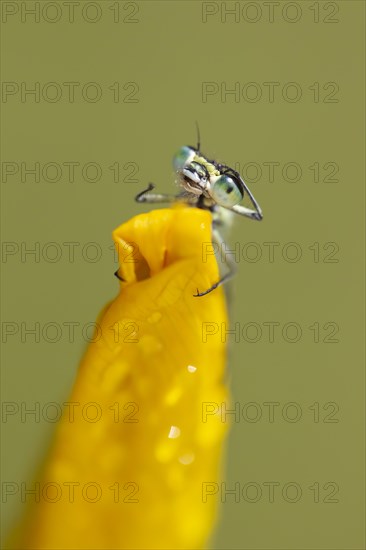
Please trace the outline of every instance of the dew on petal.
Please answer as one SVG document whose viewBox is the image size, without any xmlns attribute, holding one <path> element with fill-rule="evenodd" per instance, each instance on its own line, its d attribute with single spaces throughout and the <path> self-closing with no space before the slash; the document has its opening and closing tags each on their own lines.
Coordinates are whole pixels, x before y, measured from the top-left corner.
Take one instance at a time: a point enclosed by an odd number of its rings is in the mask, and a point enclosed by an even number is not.
<svg viewBox="0 0 366 550">
<path fill-rule="evenodd" d="M 178 458 L 179 462 L 184 465 L 188 465 L 192 463 L 195 459 L 195 457 L 194 453 L 186 453 Z"/>
<path fill-rule="evenodd" d="M 179 437 L 181 432 L 179 428 L 176 426 L 171 426 L 170 431 L 168 437 L 168 438 L 173 439 L 177 438 Z"/>
<path fill-rule="evenodd" d="M 152 324 L 156 323 L 160 321 L 162 317 L 162 314 L 158 311 L 157 311 L 153 313 L 147 318 L 148 322 Z"/>
<path fill-rule="evenodd" d="M 196 367 L 192 365 L 188 365 L 187 368 L 188 372 L 193 373 L 198 369 Z"/>
<path fill-rule="evenodd" d="M 163 463 L 167 463 L 172 460 L 175 452 L 174 447 L 168 442 L 167 442 L 165 438 L 165 441 L 158 444 L 155 449 L 155 456 L 158 462 Z"/>
<path fill-rule="evenodd" d="M 175 405 L 180 398 L 183 392 L 183 388 L 179 385 L 175 385 L 172 389 L 168 391 L 166 395 L 164 400 L 167 405 L 171 406 Z"/>
<path fill-rule="evenodd" d="M 155 353 L 159 353 L 163 347 L 161 341 L 157 339 L 154 335 L 150 334 L 145 334 L 139 338 L 138 334 L 137 336 L 138 342 L 139 340 L 139 348 L 144 354 L 145 355 L 150 355 Z"/>
</svg>

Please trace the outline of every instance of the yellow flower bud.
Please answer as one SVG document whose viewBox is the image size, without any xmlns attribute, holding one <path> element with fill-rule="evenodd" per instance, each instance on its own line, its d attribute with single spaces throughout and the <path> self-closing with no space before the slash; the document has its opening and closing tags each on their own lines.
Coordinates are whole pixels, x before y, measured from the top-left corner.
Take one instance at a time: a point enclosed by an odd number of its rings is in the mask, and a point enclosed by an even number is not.
<svg viewBox="0 0 366 550">
<path fill-rule="evenodd" d="M 202 247 L 211 242 L 211 213 L 196 208 L 176 207 L 138 215 L 114 231 L 120 262 L 119 274 L 122 279 L 118 296 L 101 312 L 93 343 L 89 344 L 68 402 L 76 404 L 65 410 L 57 429 L 55 439 L 40 480 L 41 502 L 34 504 L 17 536 L 16 547 L 38 549 L 178 549 L 203 548 L 212 530 L 217 510 L 213 499 L 202 498 L 205 484 L 219 482 L 223 443 L 227 427 L 218 414 L 202 415 L 207 403 L 218 406 L 227 399 L 227 391 L 223 381 L 226 359 L 225 345 L 218 336 L 203 338 L 205 322 L 218 327 L 227 322 L 224 293 L 221 287 L 202 297 L 193 297 L 196 292 L 206 290 L 219 279 L 218 266 L 214 255 L 202 258 Z"/>
</svg>

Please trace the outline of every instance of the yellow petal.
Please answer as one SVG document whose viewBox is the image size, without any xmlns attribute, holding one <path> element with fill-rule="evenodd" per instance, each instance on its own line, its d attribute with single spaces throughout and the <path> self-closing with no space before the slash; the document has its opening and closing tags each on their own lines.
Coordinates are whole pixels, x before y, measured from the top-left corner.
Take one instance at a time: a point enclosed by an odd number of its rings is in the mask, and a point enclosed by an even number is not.
<svg viewBox="0 0 366 550">
<path fill-rule="evenodd" d="M 203 261 L 202 247 L 211 242 L 211 214 L 195 208 L 178 207 L 139 215 L 115 230 L 113 236 L 118 248 L 122 281 L 119 295 L 103 311 L 98 320 L 98 330 L 84 357 L 67 407 L 58 427 L 56 438 L 40 482 L 40 502 L 34 505 L 18 542 L 19 548 L 75 549 L 150 548 L 202 548 L 211 533 L 216 512 L 214 501 L 203 502 L 202 494 L 206 482 L 218 483 L 220 476 L 220 463 L 226 426 L 216 414 L 204 423 L 202 413 L 205 402 L 221 404 L 228 399 L 223 380 L 226 356 L 225 346 L 219 337 L 203 338 L 204 322 L 219 325 L 227 322 L 224 294 L 221 287 L 202 297 L 193 297 L 197 290 L 204 291 L 219 279 L 218 267 L 213 254 Z"/>
</svg>

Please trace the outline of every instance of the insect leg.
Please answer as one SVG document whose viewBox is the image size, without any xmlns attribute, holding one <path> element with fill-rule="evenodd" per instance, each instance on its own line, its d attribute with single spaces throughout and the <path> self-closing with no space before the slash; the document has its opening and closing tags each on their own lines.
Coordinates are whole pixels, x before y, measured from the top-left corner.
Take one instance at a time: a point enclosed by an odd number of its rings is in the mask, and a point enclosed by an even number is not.
<svg viewBox="0 0 366 550">
<path fill-rule="evenodd" d="M 245 216 L 251 219 L 253 219 L 257 221 L 261 221 L 263 218 L 262 212 L 259 206 L 257 210 L 253 210 L 248 208 L 241 205 L 235 205 L 230 207 L 222 206 L 225 208 L 231 211 L 240 215 Z"/>
<path fill-rule="evenodd" d="M 163 202 L 174 202 L 177 200 L 177 196 L 173 195 L 154 193 L 148 194 L 155 187 L 153 183 L 149 183 L 148 188 L 144 190 L 137 195 L 136 194 L 135 200 L 138 202 L 156 203 Z"/>
<path fill-rule="evenodd" d="M 231 257 L 227 258 L 225 254 L 225 258 L 224 262 L 228 268 L 228 272 L 224 276 L 220 278 L 220 280 L 205 291 L 201 292 L 197 288 L 197 294 L 192 295 L 195 297 L 200 297 L 205 295 L 211 292 L 215 289 L 222 284 L 226 282 L 235 274 L 237 266 Z M 212 242 L 218 244 L 220 252 L 224 244 L 224 241 L 217 230 L 213 229 L 212 234 Z"/>
</svg>

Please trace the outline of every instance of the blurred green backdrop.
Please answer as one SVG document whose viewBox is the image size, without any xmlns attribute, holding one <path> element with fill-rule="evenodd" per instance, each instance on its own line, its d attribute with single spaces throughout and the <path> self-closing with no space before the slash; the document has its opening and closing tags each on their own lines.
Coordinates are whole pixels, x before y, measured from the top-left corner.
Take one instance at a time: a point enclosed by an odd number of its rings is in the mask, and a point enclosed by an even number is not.
<svg viewBox="0 0 366 550">
<path fill-rule="evenodd" d="M 363 267 L 364 3 L 359 1 L 315 2 L 201 2 L 196 1 L 80 2 L 71 9 L 63 3 L 2 2 L 3 145 L 2 149 L 3 401 L 28 406 L 66 401 L 85 345 L 81 328 L 94 321 L 102 306 L 118 292 L 110 231 L 145 208 L 134 203 L 134 196 L 151 180 L 164 192 L 174 192 L 171 157 L 180 145 L 196 143 L 195 119 L 199 121 L 203 152 L 241 170 L 265 214 L 262 224 L 236 219 L 229 245 L 239 251 L 238 274 L 233 284 L 232 323 L 239 334 L 228 336 L 230 381 L 238 413 L 229 438 L 226 488 L 240 487 L 239 501 L 227 494 L 211 546 L 220 549 L 364 549 L 363 470 Z M 19 482 L 30 480 L 54 428 L 52 422 L 14 413 L 3 420 L 2 480 Z M 3 507 L 3 525 L 6 530 L 21 510 L 19 499 L 9 497 Z M 25 331 L 39 322 L 40 342 Z M 74 341 L 69 337 L 70 323 L 76 323 Z M 38 256 L 25 253 L 25 249 L 36 248 Z"/>
</svg>

